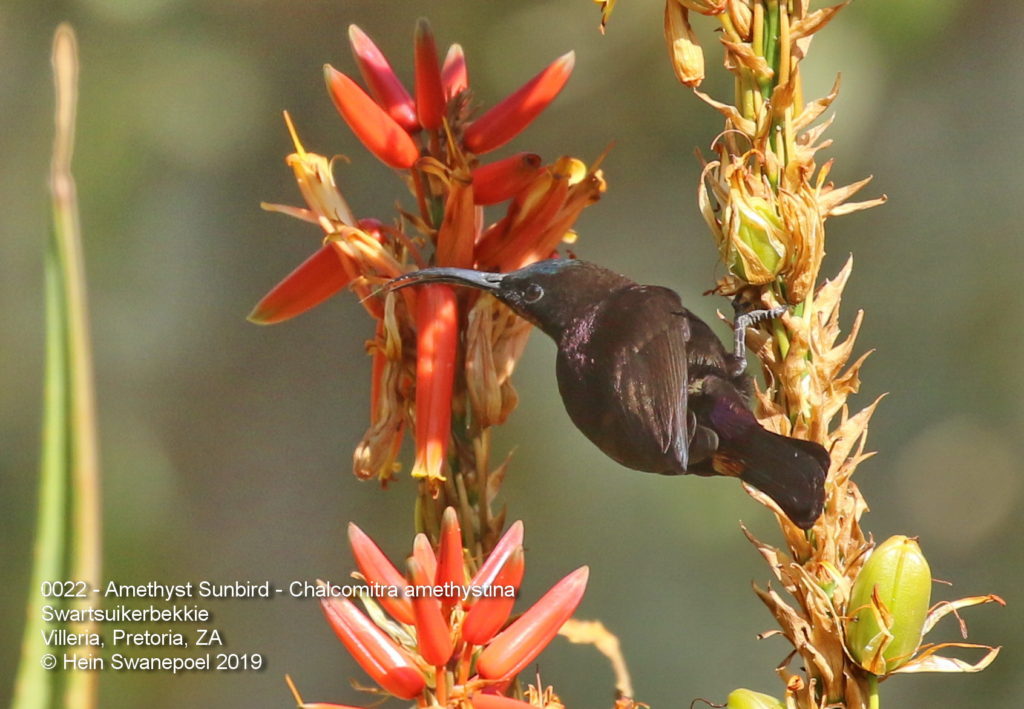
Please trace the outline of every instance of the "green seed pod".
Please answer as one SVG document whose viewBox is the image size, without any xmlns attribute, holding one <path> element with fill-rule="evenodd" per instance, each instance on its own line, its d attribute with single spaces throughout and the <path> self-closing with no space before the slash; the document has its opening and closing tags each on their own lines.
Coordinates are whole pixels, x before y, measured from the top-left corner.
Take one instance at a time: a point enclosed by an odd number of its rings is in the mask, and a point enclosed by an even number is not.
<svg viewBox="0 0 1024 709">
<path fill-rule="evenodd" d="M 731 270 L 737 275 L 755 285 L 766 283 L 774 279 L 784 265 L 785 248 L 784 243 L 784 226 L 773 205 L 761 197 L 745 195 L 738 191 L 732 191 L 735 223 L 735 236 L 731 242 L 732 253 Z"/>
<path fill-rule="evenodd" d="M 920 644 L 923 625 L 930 605 L 931 575 L 929 566 L 916 541 L 900 534 L 888 539 L 875 549 L 860 571 L 853 585 L 847 611 L 846 640 L 849 653 L 863 668 L 877 675 L 885 675 L 909 660 Z"/>
<path fill-rule="evenodd" d="M 728 694 L 726 708 L 729 709 L 785 709 L 785 705 L 775 698 L 765 694 L 746 689 L 737 689 Z"/>
</svg>

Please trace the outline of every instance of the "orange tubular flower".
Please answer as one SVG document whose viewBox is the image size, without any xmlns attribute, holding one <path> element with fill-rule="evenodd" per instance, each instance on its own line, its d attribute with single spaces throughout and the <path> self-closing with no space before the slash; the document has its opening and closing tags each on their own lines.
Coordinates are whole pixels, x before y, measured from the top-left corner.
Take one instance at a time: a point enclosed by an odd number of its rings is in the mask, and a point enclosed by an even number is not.
<svg viewBox="0 0 1024 709">
<path fill-rule="evenodd" d="M 560 175 L 542 174 L 535 179 L 534 183 L 516 197 L 509 208 L 509 221 L 500 232 L 485 233 L 478 249 L 478 262 L 482 268 L 503 271 L 513 270 L 548 256 L 551 250 L 546 253 L 539 253 L 537 247 L 539 238 L 548 228 L 566 201 L 569 189 L 569 179 Z"/>
<path fill-rule="evenodd" d="M 512 524 L 492 550 L 489 556 L 480 567 L 470 582 L 470 586 L 483 588 L 492 585 L 498 573 L 504 566 L 516 548 L 522 546 L 524 539 L 523 525 L 521 521 L 517 521 Z"/>
<path fill-rule="evenodd" d="M 278 323 L 299 315 L 334 295 L 352 281 L 350 269 L 346 269 L 339 255 L 329 243 L 320 248 L 260 300 L 248 317 L 251 322 L 265 325 Z"/>
<path fill-rule="evenodd" d="M 366 148 L 385 164 L 397 169 L 409 169 L 419 157 L 419 150 L 415 142 L 402 126 L 372 99 L 350 78 L 329 65 L 324 65 L 325 78 L 330 95 L 339 113 Z"/>
<path fill-rule="evenodd" d="M 564 623 L 569 619 L 582 598 L 589 572 L 588 567 L 584 566 L 571 573 L 554 586 L 536 603 L 507 628 L 494 638 L 477 660 L 477 669 L 482 678 L 495 680 L 512 678 L 531 662 L 550 642 Z"/>
<path fill-rule="evenodd" d="M 435 585 L 434 577 L 413 558 L 408 560 L 409 577 L 416 592 L 411 600 L 414 612 L 419 654 L 429 665 L 440 666 L 446 664 L 451 657 L 454 650 L 447 623 L 442 612 L 441 601 L 429 592 Z"/>
<path fill-rule="evenodd" d="M 412 605 L 405 593 L 408 586 L 405 579 L 368 535 L 363 532 L 356 524 L 350 523 L 348 529 L 348 537 L 353 556 L 360 571 L 368 583 L 399 588 L 399 597 L 395 598 L 384 594 L 379 597 L 380 605 L 397 620 L 403 623 L 410 624 L 415 623 Z"/>
<path fill-rule="evenodd" d="M 520 88 L 467 127 L 464 136 L 464 144 L 472 153 L 481 154 L 497 149 L 508 142 L 524 129 L 546 108 L 562 89 L 571 74 L 574 63 L 574 52 L 569 52 L 556 60 Z"/>
<path fill-rule="evenodd" d="M 330 597 L 321 600 L 321 606 L 328 621 L 337 636 L 360 666 L 383 688 L 395 696 L 404 699 L 411 699 L 419 695 L 426 685 L 423 675 L 407 652 L 396 645 L 394 641 L 364 615 L 347 599 Z"/>
<path fill-rule="evenodd" d="M 436 577 L 437 563 L 437 559 L 428 537 L 423 533 L 418 533 L 414 539 L 413 550 L 413 557 L 423 569 L 428 577 L 432 579 Z"/>
<path fill-rule="evenodd" d="M 464 587 L 466 582 L 464 565 L 461 529 L 454 508 L 447 507 L 442 517 L 441 532 L 436 572 L 434 576 L 437 585 L 444 587 L 449 584 L 451 588 L 456 589 Z M 442 601 L 446 614 L 459 599 L 458 591 L 445 595 Z"/>
<path fill-rule="evenodd" d="M 456 173 L 452 179 L 443 219 L 437 235 L 436 264 L 440 266 L 449 266 L 470 269 L 473 265 L 476 208 L 474 204 L 475 188 L 473 182 L 461 180 Z"/>
<path fill-rule="evenodd" d="M 445 94 L 442 84 L 442 75 L 439 67 L 436 46 L 430 24 L 422 17 L 417 23 L 414 38 L 414 52 L 416 108 L 419 121 L 427 130 L 438 131 L 441 127 L 445 112 Z"/>
<path fill-rule="evenodd" d="M 444 468 L 450 434 L 452 392 L 458 341 L 458 318 L 456 296 L 451 287 L 444 285 L 432 285 L 422 288 L 417 296 L 416 320 L 418 333 L 416 383 L 416 460 L 413 472 L 413 477 L 426 479 L 430 487 L 435 491 L 444 480 Z"/>
<path fill-rule="evenodd" d="M 506 622 L 514 606 L 515 596 L 496 595 L 490 596 L 483 596 L 471 606 L 463 622 L 462 636 L 465 641 L 477 645 L 483 645 L 490 641 Z M 518 590 L 525 571 L 524 554 L 521 546 L 517 546 L 494 578 L 493 583 L 486 584 L 487 587 L 512 587 Z"/>
<path fill-rule="evenodd" d="M 479 166 L 472 171 L 473 193 L 473 201 L 479 205 L 492 205 L 512 198 L 532 183 L 540 170 L 541 160 L 540 155 L 529 153 L 520 153 L 489 164 Z"/>
<path fill-rule="evenodd" d="M 353 24 L 349 28 L 349 39 L 355 60 L 374 100 L 407 132 L 414 133 L 420 129 L 414 102 L 405 87 L 396 75 L 387 59 L 372 40 L 357 25 Z"/>
</svg>

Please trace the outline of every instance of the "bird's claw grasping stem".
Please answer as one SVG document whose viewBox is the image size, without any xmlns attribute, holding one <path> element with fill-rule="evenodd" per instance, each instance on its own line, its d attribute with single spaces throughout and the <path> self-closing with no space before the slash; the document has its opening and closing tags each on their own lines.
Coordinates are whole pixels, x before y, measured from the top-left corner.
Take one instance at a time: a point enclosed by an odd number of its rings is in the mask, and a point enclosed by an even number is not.
<svg viewBox="0 0 1024 709">
<path fill-rule="evenodd" d="M 742 372 L 746 369 L 745 329 L 762 321 L 776 318 L 788 311 L 784 305 L 775 308 L 754 310 L 735 315 L 734 324 L 734 355 L 737 371 Z"/>
</svg>

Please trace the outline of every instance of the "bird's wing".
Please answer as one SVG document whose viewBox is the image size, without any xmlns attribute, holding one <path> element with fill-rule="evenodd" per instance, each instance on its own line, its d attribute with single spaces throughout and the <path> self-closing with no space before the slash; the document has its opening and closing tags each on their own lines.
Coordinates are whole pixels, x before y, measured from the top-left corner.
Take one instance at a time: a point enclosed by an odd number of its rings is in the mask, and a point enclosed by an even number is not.
<svg viewBox="0 0 1024 709">
<path fill-rule="evenodd" d="M 675 292 L 666 288 L 651 286 L 629 286 L 609 295 L 604 311 L 610 318 L 594 329 L 608 334 L 610 347 L 606 351 L 614 356 L 613 385 L 618 394 L 610 404 L 620 409 L 618 420 L 625 422 L 627 435 L 635 435 L 641 438 L 652 436 L 663 453 L 670 454 L 686 471 L 689 442 L 687 394 L 687 346 L 690 336 L 687 314 Z M 616 322 L 609 320 L 614 313 Z"/>
</svg>

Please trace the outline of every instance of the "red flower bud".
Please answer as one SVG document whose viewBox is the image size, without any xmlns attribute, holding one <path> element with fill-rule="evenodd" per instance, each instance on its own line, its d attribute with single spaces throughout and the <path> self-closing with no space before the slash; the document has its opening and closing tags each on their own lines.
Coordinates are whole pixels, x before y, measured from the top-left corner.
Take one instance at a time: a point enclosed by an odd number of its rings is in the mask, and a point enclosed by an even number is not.
<svg viewBox="0 0 1024 709">
<path fill-rule="evenodd" d="M 445 98 L 449 100 L 468 88 L 468 74 L 465 59 L 462 48 L 459 44 L 452 44 L 448 51 L 442 67 L 442 83 L 444 87 Z"/>
<path fill-rule="evenodd" d="M 437 560 L 430 542 L 427 536 L 423 533 L 418 533 L 414 539 L 413 550 L 412 556 L 420 565 L 429 578 L 436 579 Z"/>
<path fill-rule="evenodd" d="M 441 534 L 438 557 L 438 562 L 435 577 L 437 585 L 451 584 L 462 588 L 466 583 L 463 557 L 462 534 L 457 515 L 454 508 L 448 506 L 443 513 L 441 528 Z M 454 595 L 444 600 L 444 605 L 451 606 L 459 597 Z"/>
<path fill-rule="evenodd" d="M 349 522 L 348 535 L 354 558 L 360 571 L 368 582 L 398 588 L 398 597 L 389 597 L 385 594 L 377 599 L 381 606 L 398 621 L 408 624 L 415 622 L 411 603 L 404 593 L 407 586 L 406 580 L 369 536 L 364 533 L 356 524 Z"/>
<path fill-rule="evenodd" d="M 248 317 L 251 322 L 258 324 L 275 324 L 296 316 L 319 304 L 345 287 L 353 279 L 342 260 L 343 256 L 327 243 L 295 269 L 259 301 Z"/>
<path fill-rule="evenodd" d="M 407 132 L 414 133 L 420 129 L 413 100 L 406 89 L 393 70 L 387 59 L 371 39 L 357 26 L 353 24 L 349 28 L 349 38 L 355 60 L 374 100 Z"/>
<path fill-rule="evenodd" d="M 492 584 L 496 576 L 516 548 L 522 546 L 524 538 L 523 523 L 517 520 L 513 523 L 494 547 L 484 563 L 480 567 L 470 582 L 471 586 L 483 587 Z"/>
<path fill-rule="evenodd" d="M 431 28 L 426 19 L 420 18 L 417 23 L 414 38 L 414 56 L 416 107 L 420 123 L 428 130 L 435 131 L 440 129 L 445 112 L 445 99 L 441 73 L 439 67 L 436 46 Z"/>
<path fill-rule="evenodd" d="M 331 627 L 352 656 L 374 681 L 391 694 L 402 699 L 413 699 L 421 693 L 425 686 L 425 681 L 413 659 L 364 615 L 347 599 L 332 597 L 321 599 L 321 606 Z"/>
<path fill-rule="evenodd" d="M 454 649 L 448 626 L 443 616 L 440 600 L 428 591 L 434 586 L 434 578 L 414 559 L 408 559 L 409 576 L 415 592 L 411 600 L 416 622 L 417 644 L 421 657 L 429 664 L 439 666 L 446 664 L 451 657 Z"/>
<path fill-rule="evenodd" d="M 495 637 L 478 658 L 477 667 L 480 676 L 486 679 L 507 679 L 513 677 L 537 657 L 553 638 L 564 623 L 569 619 L 582 598 L 585 589 L 589 571 L 588 567 L 584 566 L 569 574 L 548 591 L 543 597 L 508 627 Z"/>
<path fill-rule="evenodd" d="M 366 148 L 385 164 L 398 169 L 406 169 L 412 166 L 420 156 L 415 142 L 408 133 L 350 78 L 329 65 L 325 65 L 325 77 L 330 95 L 339 113 Z"/>
<path fill-rule="evenodd" d="M 574 52 L 569 52 L 556 60 L 515 92 L 489 110 L 465 129 L 464 144 L 472 153 L 483 154 L 502 146 L 524 129 L 546 108 L 562 89 L 571 74 L 574 63 Z"/>
<path fill-rule="evenodd" d="M 484 645 L 498 632 L 507 620 L 515 603 L 515 594 L 505 595 L 492 592 L 493 593 L 480 597 L 469 610 L 462 625 L 462 636 L 465 641 L 475 645 Z M 492 584 L 487 585 L 493 589 L 512 587 L 518 590 L 523 577 L 525 567 L 522 546 L 515 548 L 504 565 L 497 574 Z"/>
</svg>

